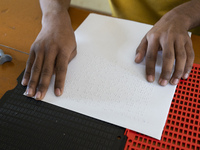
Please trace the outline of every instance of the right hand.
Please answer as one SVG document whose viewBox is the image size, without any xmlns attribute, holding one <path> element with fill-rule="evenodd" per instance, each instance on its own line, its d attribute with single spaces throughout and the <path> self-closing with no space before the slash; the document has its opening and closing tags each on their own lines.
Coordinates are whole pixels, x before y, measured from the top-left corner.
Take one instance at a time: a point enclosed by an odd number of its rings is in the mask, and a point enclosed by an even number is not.
<svg viewBox="0 0 200 150">
<path fill-rule="evenodd" d="M 46 93 L 50 83 L 52 75 L 55 71 L 55 81 L 54 92 L 56 96 L 60 96 L 63 93 L 65 80 L 68 64 L 76 55 L 77 51 L 76 50 L 76 43 L 75 39 L 74 32 L 71 26 L 71 23 L 67 9 L 66 12 L 54 13 L 46 15 L 48 16 L 43 16 L 42 24 L 42 28 L 35 41 L 31 47 L 30 54 L 27 62 L 25 71 L 22 82 L 22 85 L 27 86 L 26 90 L 25 95 L 29 97 L 33 97 L 38 100 L 43 99 Z"/>
</svg>

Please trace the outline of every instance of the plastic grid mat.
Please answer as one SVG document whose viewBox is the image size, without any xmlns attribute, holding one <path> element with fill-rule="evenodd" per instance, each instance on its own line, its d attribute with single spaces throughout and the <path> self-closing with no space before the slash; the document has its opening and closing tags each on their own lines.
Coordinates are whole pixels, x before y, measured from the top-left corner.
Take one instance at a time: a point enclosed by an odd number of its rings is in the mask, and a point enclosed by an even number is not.
<svg viewBox="0 0 200 150">
<path fill-rule="evenodd" d="M 25 87 L 18 83 L 17 87 L 11 91 L 9 91 L 4 95 L 0 101 L 0 150 L 10 150 L 17 149 L 21 150 L 26 149 L 33 150 L 37 149 L 46 150 L 56 149 L 75 150 L 90 150 L 110 150 L 123 149 L 125 145 L 127 137 L 124 135 L 125 129 L 114 125 L 73 112 L 41 101 L 37 101 L 27 97 L 23 96 L 23 92 L 25 91 Z M 22 73 L 18 80 L 21 81 Z"/>
<path fill-rule="evenodd" d="M 194 64 L 190 75 L 187 80 L 180 80 L 178 85 L 171 105 L 166 123 L 163 132 L 161 140 L 157 140 L 135 132 L 131 131 L 127 129 L 126 134 L 128 138 L 124 150 L 139 150 L 143 149 L 148 150 L 163 150 L 167 149 L 172 150 L 200 150 L 200 65 Z"/>
</svg>

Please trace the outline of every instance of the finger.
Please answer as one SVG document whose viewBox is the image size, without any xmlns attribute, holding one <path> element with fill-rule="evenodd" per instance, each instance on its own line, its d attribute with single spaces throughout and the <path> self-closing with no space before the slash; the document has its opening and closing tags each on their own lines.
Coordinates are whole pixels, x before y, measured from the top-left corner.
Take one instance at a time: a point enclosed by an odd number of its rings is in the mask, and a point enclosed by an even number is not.
<svg viewBox="0 0 200 150">
<path fill-rule="evenodd" d="M 148 42 L 148 44 L 146 58 L 146 71 L 147 81 L 152 82 L 155 80 L 155 66 L 157 58 L 157 53 L 159 49 L 159 44 L 158 40 L 154 40 L 154 39 Z"/>
<path fill-rule="evenodd" d="M 179 41 L 175 42 L 175 58 L 176 60 L 174 72 L 170 80 L 170 83 L 173 85 L 179 84 L 178 83 L 183 74 L 185 66 L 186 60 L 186 52 L 185 48 L 184 43 L 183 41 Z"/>
<path fill-rule="evenodd" d="M 32 65 L 31 73 L 28 85 L 26 91 L 25 95 L 29 97 L 33 97 L 35 94 L 36 88 L 39 81 L 39 77 L 40 75 L 43 62 L 43 60 L 44 54 L 42 53 L 37 53 L 35 59 L 33 66 Z"/>
<path fill-rule="evenodd" d="M 170 79 L 174 63 L 175 58 L 174 49 L 174 45 L 173 43 L 169 41 L 170 42 L 165 42 L 162 47 L 163 47 L 163 59 L 162 70 L 159 81 L 159 84 L 163 86 L 167 85 Z"/>
<path fill-rule="evenodd" d="M 34 98 L 37 100 L 42 100 L 46 94 L 47 91 L 51 80 L 51 78 L 53 74 L 55 64 L 56 54 L 56 48 L 51 48 L 51 50 L 49 50 L 49 51 L 45 53 L 44 58 L 43 65 L 40 76 L 39 83 L 37 87 L 37 91 Z"/>
<path fill-rule="evenodd" d="M 192 68 L 194 60 L 194 54 L 195 56 L 192 44 L 192 42 L 187 42 L 189 43 L 186 43 L 185 47 L 187 56 L 186 63 L 184 71 L 182 78 L 187 79 L 188 78 Z"/>
<path fill-rule="evenodd" d="M 26 86 L 28 84 L 30 77 L 31 73 L 31 69 L 33 65 L 35 57 L 35 55 L 34 51 L 31 51 L 29 55 L 29 57 L 26 63 L 26 67 L 25 70 L 21 84 L 24 86 Z"/>
<path fill-rule="evenodd" d="M 69 60 L 70 56 L 63 55 L 61 52 L 60 55 L 59 53 L 56 59 L 55 74 L 56 75 L 55 80 L 54 92 L 56 96 L 58 96 L 62 95 L 64 88 L 65 81 L 67 70 Z"/>
<path fill-rule="evenodd" d="M 136 52 L 135 61 L 136 63 L 140 63 L 144 58 L 146 54 L 148 42 L 147 43 L 146 35 L 142 40 L 138 47 L 137 48 Z"/>
</svg>

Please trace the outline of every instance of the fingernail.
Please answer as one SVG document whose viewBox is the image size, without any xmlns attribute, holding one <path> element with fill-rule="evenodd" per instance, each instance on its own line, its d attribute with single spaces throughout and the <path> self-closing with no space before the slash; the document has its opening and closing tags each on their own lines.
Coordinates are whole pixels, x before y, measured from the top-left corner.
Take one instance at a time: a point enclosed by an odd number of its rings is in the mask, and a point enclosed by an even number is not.
<svg viewBox="0 0 200 150">
<path fill-rule="evenodd" d="M 185 79 L 187 79 L 189 77 L 189 73 L 185 73 L 183 77 Z"/>
<path fill-rule="evenodd" d="M 135 62 L 139 62 L 140 60 L 140 53 L 137 53 L 135 57 Z"/>
<path fill-rule="evenodd" d="M 179 83 L 179 79 L 174 79 L 172 83 L 175 85 L 177 85 Z"/>
<path fill-rule="evenodd" d="M 33 89 L 31 88 L 27 88 L 26 95 L 27 96 L 33 96 Z"/>
<path fill-rule="evenodd" d="M 154 81 L 154 77 L 152 75 L 148 75 L 147 78 L 147 79 L 149 82 L 153 82 Z"/>
<path fill-rule="evenodd" d="M 168 81 L 164 79 L 160 79 L 159 82 L 160 85 L 163 86 L 167 85 Z"/>
<path fill-rule="evenodd" d="M 60 96 L 61 94 L 61 90 L 58 88 L 55 89 L 55 94 L 56 96 Z"/>
<path fill-rule="evenodd" d="M 24 87 L 25 86 L 27 85 L 27 79 L 23 79 L 21 83 Z"/>
<path fill-rule="evenodd" d="M 23 95 L 27 96 L 27 88 Z"/>
<path fill-rule="evenodd" d="M 40 100 L 41 98 L 41 92 L 39 90 L 34 97 L 36 100 Z"/>
</svg>

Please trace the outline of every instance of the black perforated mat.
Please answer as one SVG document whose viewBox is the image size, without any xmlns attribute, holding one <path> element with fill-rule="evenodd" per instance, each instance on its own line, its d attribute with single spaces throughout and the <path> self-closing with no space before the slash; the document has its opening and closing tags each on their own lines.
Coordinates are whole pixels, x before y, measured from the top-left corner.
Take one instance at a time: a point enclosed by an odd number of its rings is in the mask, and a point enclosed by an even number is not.
<svg viewBox="0 0 200 150">
<path fill-rule="evenodd" d="M 18 79 L 18 84 L 14 90 L 9 91 L 1 98 L 0 103 L 0 149 L 21 149 L 40 149 L 44 150 L 46 149 L 50 150 L 51 149 L 80 150 L 90 150 L 88 149 L 97 150 L 110 150 L 124 149 L 125 143 L 127 138 L 128 137 L 124 136 L 125 129 L 117 126 L 94 119 L 59 107 L 41 101 L 37 101 L 31 98 L 23 96 L 25 89 L 20 83 L 22 76 L 23 72 Z"/>
</svg>

